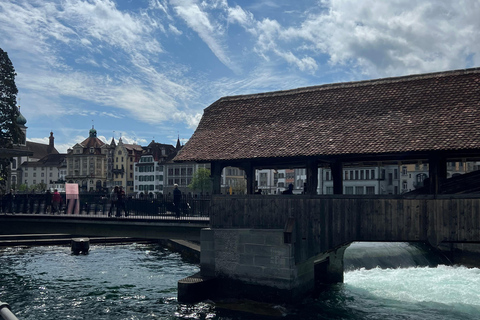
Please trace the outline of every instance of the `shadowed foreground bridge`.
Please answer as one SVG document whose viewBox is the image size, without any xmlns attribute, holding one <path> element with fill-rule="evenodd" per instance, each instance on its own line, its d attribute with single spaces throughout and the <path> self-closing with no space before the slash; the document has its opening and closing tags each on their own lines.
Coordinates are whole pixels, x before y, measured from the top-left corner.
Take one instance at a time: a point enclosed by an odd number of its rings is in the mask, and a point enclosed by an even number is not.
<svg viewBox="0 0 480 320">
<path fill-rule="evenodd" d="M 179 298 L 185 302 L 214 296 L 215 292 L 224 296 L 229 292 L 235 291 L 237 295 L 258 299 L 278 300 L 293 299 L 313 290 L 316 284 L 343 282 L 343 253 L 350 243 L 358 241 L 411 242 L 426 242 L 438 249 L 440 244 L 457 243 L 480 244 L 480 195 L 424 195 L 411 198 L 388 196 L 304 196 L 300 195 L 284 196 L 266 196 L 256 195 L 236 196 L 214 195 L 210 201 L 210 217 L 183 217 L 179 220 L 172 217 L 145 217 L 109 218 L 105 216 L 76 215 L 9 214 L 0 216 L 1 233 L 66 233 L 88 236 L 115 236 L 151 239 L 179 239 L 201 241 L 201 272 L 185 283 L 179 282 Z M 208 279 L 222 279 L 217 281 Z"/>
</svg>

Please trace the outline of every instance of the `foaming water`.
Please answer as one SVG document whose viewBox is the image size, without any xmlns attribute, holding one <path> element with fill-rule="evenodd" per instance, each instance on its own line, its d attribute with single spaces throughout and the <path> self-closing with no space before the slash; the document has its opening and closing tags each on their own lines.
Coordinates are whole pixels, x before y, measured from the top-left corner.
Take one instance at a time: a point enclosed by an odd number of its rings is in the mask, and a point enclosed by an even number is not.
<svg viewBox="0 0 480 320">
<path fill-rule="evenodd" d="M 70 255 L 70 248 L 57 246 L 47 247 L 11 248 L 0 250 L 0 301 L 8 302 L 19 319 L 25 320 L 78 319 L 114 320 L 123 319 L 197 319 L 230 320 L 262 320 L 271 318 L 252 313 L 221 309 L 210 301 L 190 305 L 177 303 L 177 281 L 198 271 L 198 266 L 183 261 L 179 255 L 154 245 L 133 244 L 110 246 L 92 246 L 90 254 L 77 256 Z M 382 319 L 419 319 L 423 320 L 444 319 L 480 319 L 480 270 L 475 268 L 455 267 L 440 265 L 436 267 L 422 267 L 357 269 L 345 273 L 345 283 L 328 287 L 316 296 L 307 298 L 301 304 L 281 306 L 284 313 L 283 319 Z M 390 252 L 392 256 L 397 256 L 397 251 L 418 251 L 405 245 L 386 247 L 380 244 L 379 251 Z M 361 250 L 374 251 L 375 244 L 370 244 Z M 252 304 L 252 312 L 258 305 Z M 362 259 L 368 258 L 362 253 Z"/>
<path fill-rule="evenodd" d="M 347 272 L 344 276 L 344 290 L 351 295 L 353 304 L 359 310 L 370 313 L 377 311 L 381 313 L 401 314 L 420 319 L 478 319 L 480 315 L 480 269 L 440 265 L 434 268 L 424 267 L 416 267 L 392 269 L 385 269 L 377 268 L 369 270 L 363 269 Z"/>
</svg>

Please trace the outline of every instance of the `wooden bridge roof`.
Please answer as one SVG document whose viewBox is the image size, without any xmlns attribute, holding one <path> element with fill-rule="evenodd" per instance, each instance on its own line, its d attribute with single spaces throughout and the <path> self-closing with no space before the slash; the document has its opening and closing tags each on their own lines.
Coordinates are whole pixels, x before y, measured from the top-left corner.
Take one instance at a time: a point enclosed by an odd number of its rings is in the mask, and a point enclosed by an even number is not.
<svg viewBox="0 0 480 320">
<path fill-rule="evenodd" d="M 480 68 L 354 82 L 330 84 L 290 90 L 247 95 L 223 97 L 206 108 L 196 131 L 176 157 L 174 161 L 236 161 L 244 159 L 262 159 L 302 157 L 332 157 L 391 154 L 402 155 L 444 151 L 450 154 L 470 153 L 480 154 Z"/>
</svg>

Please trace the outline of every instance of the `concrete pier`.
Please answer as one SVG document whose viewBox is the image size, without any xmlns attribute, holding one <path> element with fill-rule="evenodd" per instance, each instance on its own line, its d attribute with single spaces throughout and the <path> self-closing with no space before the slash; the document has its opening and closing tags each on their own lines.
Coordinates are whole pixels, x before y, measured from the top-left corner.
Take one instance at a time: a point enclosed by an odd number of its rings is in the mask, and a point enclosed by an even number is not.
<svg viewBox="0 0 480 320">
<path fill-rule="evenodd" d="M 343 256 L 344 248 L 328 253 L 310 258 L 302 262 L 296 263 L 295 258 L 294 245 L 290 243 L 285 243 L 286 238 L 283 229 L 203 229 L 201 233 L 201 257 L 200 262 L 201 270 L 199 276 L 209 280 L 216 279 L 215 285 L 205 287 L 197 300 L 209 298 L 244 298 L 259 301 L 294 301 L 303 297 L 309 292 L 313 291 L 317 282 L 326 283 L 343 282 Z M 186 296 L 190 302 L 193 298 L 187 291 L 194 285 L 182 280 L 179 283 L 179 301 L 183 301 Z"/>
</svg>

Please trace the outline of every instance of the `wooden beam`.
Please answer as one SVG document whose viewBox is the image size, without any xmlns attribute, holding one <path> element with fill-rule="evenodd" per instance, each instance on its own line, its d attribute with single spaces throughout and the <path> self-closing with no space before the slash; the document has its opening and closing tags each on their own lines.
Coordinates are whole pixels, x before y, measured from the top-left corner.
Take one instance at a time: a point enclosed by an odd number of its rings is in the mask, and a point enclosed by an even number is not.
<svg viewBox="0 0 480 320">
<path fill-rule="evenodd" d="M 243 162 L 240 167 L 245 171 L 247 182 L 247 194 L 254 194 L 255 192 L 255 169 L 252 163 L 253 162 Z"/>
<path fill-rule="evenodd" d="M 222 171 L 224 167 L 224 164 L 220 162 L 212 162 L 211 165 L 211 169 L 212 189 L 212 194 L 220 194 L 221 192 L 221 177 Z"/>
<path fill-rule="evenodd" d="M 340 162 L 336 162 L 331 164 L 331 168 L 333 183 L 333 190 L 334 194 L 343 194 L 343 164 Z"/>
<path fill-rule="evenodd" d="M 307 181 L 306 194 L 311 195 L 316 195 L 317 193 L 318 181 L 318 162 L 315 160 L 308 160 L 306 164 L 306 175 Z"/>
<path fill-rule="evenodd" d="M 446 158 L 436 153 L 429 156 L 429 183 L 428 185 L 430 194 L 438 194 L 440 185 L 441 182 L 446 179 L 447 173 Z"/>
</svg>

